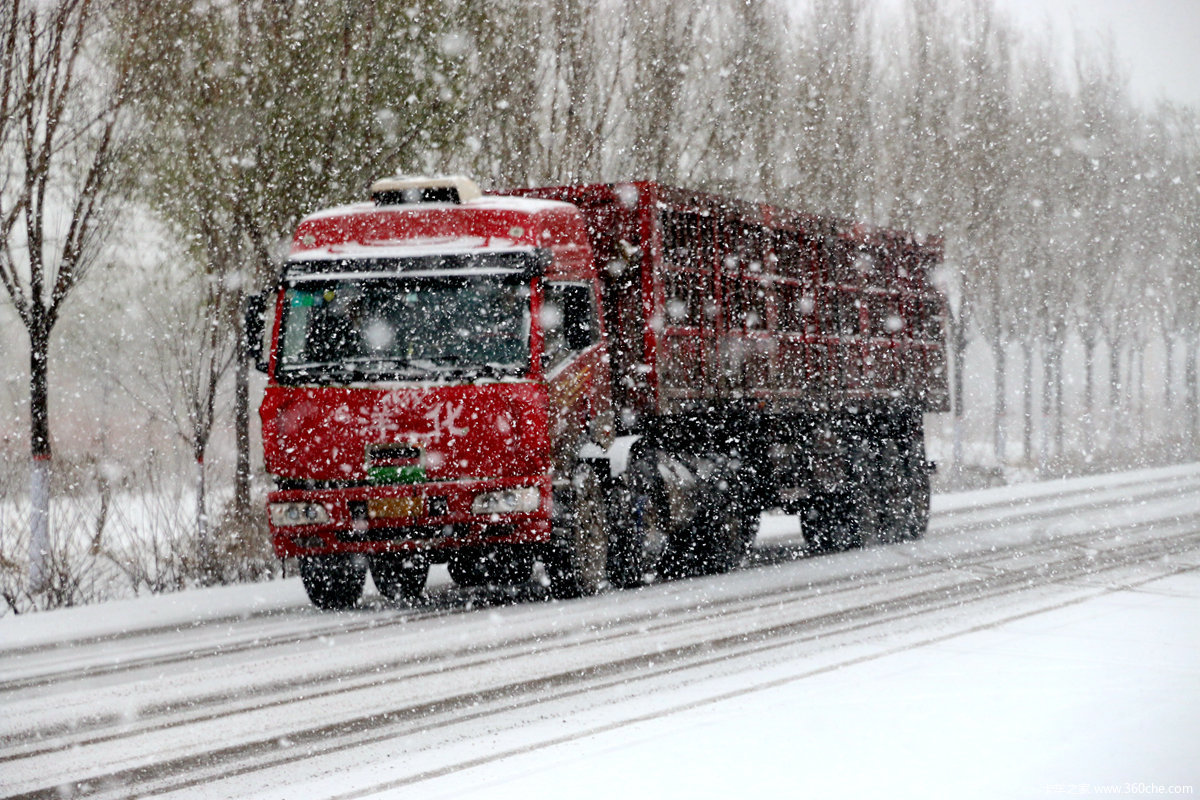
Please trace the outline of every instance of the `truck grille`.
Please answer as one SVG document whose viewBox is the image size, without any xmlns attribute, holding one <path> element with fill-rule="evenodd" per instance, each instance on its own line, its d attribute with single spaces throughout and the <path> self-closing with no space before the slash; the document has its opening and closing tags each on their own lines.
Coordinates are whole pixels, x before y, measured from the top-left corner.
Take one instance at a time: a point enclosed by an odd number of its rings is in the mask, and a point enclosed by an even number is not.
<svg viewBox="0 0 1200 800">
<path fill-rule="evenodd" d="M 432 525 L 380 527 L 363 530 L 340 531 L 337 535 L 339 541 L 350 543 L 394 541 L 421 541 L 439 539 L 478 539 L 505 538 L 513 536 L 516 532 L 516 526 L 506 524 L 485 526 L 472 532 L 472 526 L 468 524 L 455 524 L 451 525 Z"/>
<path fill-rule="evenodd" d="M 346 531 L 338 533 L 338 540 L 345 542 L 398 541 L 409 540 L 419 540 L 462 537 L 469 533 L 469 527 L 461 525 L 439 525 L 429 526 L 382 527 L 359 531 Z"/>
</svg>

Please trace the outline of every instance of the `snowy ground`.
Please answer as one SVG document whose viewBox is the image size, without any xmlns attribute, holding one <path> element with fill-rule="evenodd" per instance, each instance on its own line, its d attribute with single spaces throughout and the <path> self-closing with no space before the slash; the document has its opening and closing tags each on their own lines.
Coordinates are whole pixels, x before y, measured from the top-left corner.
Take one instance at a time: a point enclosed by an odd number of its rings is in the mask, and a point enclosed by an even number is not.
<svg viewBox="0 0 1200 800">
<path fill-rule="evenodd" d="M 784 517 L 764 518 L 756 566 L 719 578 L 683 581 L 573 602 L 538 602 L 456 590 L 439 574 L 424 605 L 392 607 L 373 596 L 353 614 L 322 614 L 309 609 L 297 580 L 190 592 L 0 620 L 0 794 L 15 796 L 170 794 L 181 797 L 541 797 L 554 792 L 579 797 L 1022 797 L 1195 794 L 1200 773 L 1200 465 L 937 497 L 932 529 L 926 541 L 816 558 L 796 558 L 797 521 Z"/>
<path fill-rule="evenodd" d="M 1083 793 L 1084 786 L 1195 785 L 1200 779 L 1200 614 L 1200 579 L 1193 573 L 1147 583 L 1103 597 L 950 638 L 937 637 L 914 647 L 887 649 L 848 663 L 783 665 L 715 683 L 699 701 L 683 690 L 674 703 L 678 711 L 432 781 L 427 797 L 545 797 L 554 786 L 572 786 L 574 798 L 611 797 L 611 776 L 623 776 L 643 796 L 729 797 L 756 796 L 1017 797 Z"/>
<path fill-rule="evenodd" d="M 1154 787 L 1196 787 L 1200 780 L 1200 578 L 1195 572 L 1154 581 L 1077 604 L 913 646 L 865 654 L 860 660 L 830 665 L 801 661 L 719 681 L 697 698 L 691 688 L 678 691 L 672 703 L 677 711 L 439 778 L 422 787 L 424 798 L 545 797 L 568 785 L 574 798 L 611 798 L 615 790 L 642 797 L 770 797 L 1008 798 L 1103 794 L 1155 794 Z"/>
</svg>

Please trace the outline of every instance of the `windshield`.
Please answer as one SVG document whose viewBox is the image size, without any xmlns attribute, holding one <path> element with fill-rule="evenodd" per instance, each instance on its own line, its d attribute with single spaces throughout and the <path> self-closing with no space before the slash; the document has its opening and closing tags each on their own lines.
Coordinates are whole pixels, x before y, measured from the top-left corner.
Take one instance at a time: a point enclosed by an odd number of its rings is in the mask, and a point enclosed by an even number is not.
<svg viewBox="0 0 1200 800">
<path fill-rule="evenodd" d="M 529 282 L 518 274 L 424 274 L 420 276 L 344 274 L 298 276 L 285 285 L 285 298 L 276 377 L 282 382 L 308 382 L 329 383 L 359 380 L 451 380 L 524 375 L 529 367 Z"/>
</svg>

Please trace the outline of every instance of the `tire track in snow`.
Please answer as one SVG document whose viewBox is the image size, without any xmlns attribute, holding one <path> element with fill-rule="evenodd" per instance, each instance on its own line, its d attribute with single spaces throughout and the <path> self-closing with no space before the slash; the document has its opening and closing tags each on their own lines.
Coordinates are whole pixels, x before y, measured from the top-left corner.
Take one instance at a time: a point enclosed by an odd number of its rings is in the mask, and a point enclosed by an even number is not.
<svg viewBox="0 0 1200 800">
<path fill-rule="evenodd" d="M 513 602 L 547 600 L 549 595 L 536 587 L 510 592 L 465 591 L 450 587 L 414 606 L 382 602 L 394 616 L 353 619 L 356 612 L 344 614 L 315 614 L 308 605 L 282 612 L 276 610 L 220 617 L 192 625 L 182 632 L 176 627 L 141 629 L 110 637 L 94 637 L 4 651 L 8 669 L 30 654 L 50 656 L 19 677 L 0 679 L 0 700 L 8 693 L 86 678 L 92 680 L 102 676 L 149 668 L 162 668 L 206 658 L 254 651 L 264 648 L 315 641 L 327 636 L 372 631 L 455 613 L 468 613 Z M 999 525 L 1027 524 L 1062 517 L 1067 510 L 1115 509 L 1136 502 L 1148 502 L 1185 492 L 1200 493 L 1200 475 L 1182 475 L 1160 480 L 1113 481 L 1101 487 L 1070 488 L 1023 499 L 1017 503 L 1000 501 L 939 512 L 932 522 L 928 539 L 956 536 L 995 529 Z M 77 662 L 84 659 L 81 649 L 94 645 L 107 649 L 125 640 L 148 640 L 158 636 L 196 635 L 223 627 L 237 627 L 239 638 L 199 646 L 191 639 L 179 650 L 112 662 L 111 657 L 98 655 L 95 662 L 76 666 L 64 665 L 59 657 L 66 653 Z M 793 542 L 760 545 L 750 556 L 749 568 L 809 557 L 799 537 Z M 281 633 L 265 633 L 245 624 L 248 620 L 272 627 L 282 625 L 288 628 Z M 362 609 L 366 614 L 380 609 Z"/>
<path fill-rule="evenodd" d="M 101 776 L 85 788 L 89 791 L 105 786 L 118 787 L 122 796 L 133 786 L 154 786 L 153 791 L 201 786 L 219 776 L 227 777 L 307 760 L 315 754 L 327 754 L 448 726 L 461 725 L 491 715 L 525 707 L 531 702 L 560 701 L 608 687 L 649 680 L 721 662 L 828 636 L 832 626 L 840 635 L 971 602 L 1021 591 L 1045 583 L 1046 567 L 1054 567 L 1051 582 L 1063 582 L 1174 553 L 1195 552 L 1200 545 L 1200 532 L 1174 538 L 1176 547 L 1161 547 L 1161 541 L 1131 545 L 1097 563 L 1095 556 L 1072 549 L 1068 559 L 1055 563 L 1044 563 L 1015 572 L 956 586 L 949 592 L 945 586 L 894 598 L 890 602 L 858 607 L 783 625 L 590 666 L 398 710 L 367 715 L 347 721 L 197 755 L 165 764 Z M 370 791 L 397 787 L 478 765 L 513 753 L 504 753 L 379 786 Z M 19 796 L 58 797 L 56 790 Z M 918 646 L 970 631 L 963 631 L 911 646 Z M 232 770 L 226 760 L 242 762 Z M 1163 574 L 1182 570 L 1171 566 Z M 551 740 L 537 746 L 549 746 L 559 740 Z M 186 776 L 181 782 L 168 778 Z M 166 777 L 166 784 L 154 785 Z"/>
<path fill-rule="evenodd" d="M 421 654 L 401 666 L 371 661 L 330 672 L 306 673 L 300 689 L 292 679 L 256 684 L 249 698 L 242 687 L 230 692 L 190 693 L 180 701 L 141 706 L 131 722 L 127 710 L 73 719 L 56 727 L 18 728 L 0 733 L 0 746 L 12 746 L 20 742 L 39 741 L 41 747 L 17 746 L 0 755 L 0 763 L 62 748 L 94 745 L 140 731 L 164 730 L 318 698 L 349 694 L 445 672 L 448 662 L 461 671 L 522 653 L 535 644 L 546 656 L 582 643 L 561 632 L 538 629 L 525 636 Z M 703 627 L 715 619 L 741 614 L 753 615 L 784 600 L 797 603 L 835 592 L 862 592 L 863 583 L 922 578 L 952 569 L 965 569 L 1015 556 L 1030 557 L 1068 543 L 1086 544 L 1096 537 L 1095 531 L 1089 530 L 1070 538 L 1059 537 L 1037 544 L 1022 542 L 976 554 L 957 554 L 811 582 L 806 587 L 784 586 L 707 601 L 703 608 L 667 609 L 672 616 L 663 619 L 660 610 L 620 614 L 586 638 L 587 644 L 615 643 L 624 638 L 649 633 L 662 634 L 674 628 Z M 329 636 L 330 631 L 324 625 L 310 637 L 297 635 L 200 654 L 189 651 L 185 660 L 191 661 Z M 417 617 L 406 616 L 397 621 L 383 622 L 373 619 L 361 624 L 345 624 L 339 633 L 367 631 L 379 632 L 412 623 Z M 1173 490 L 1139 493 L 1137 501 L 1178 494 Z M 777 556 L 763 559 L 773 563 L 795 559 L 786 553 L 782 559 Z M 946 537 L 961 534 L 974 527 L 947 531 Z M 1062 517 L 1069 510 L 1060 506 L 1054 517 Z M 1111 502 L 1088 510 L 1109 509 Z M 1025 514 L 1017 522 L 1031 521 Z M 1044 511 L 1035 518 L 1048 518 Z M 54 683 L 64 683 L 60 675 Z"/>
<path fill-rule="evenodd" d="M 495 751 L 486 756 L 462 761 L 442 768 L 415 773 L 402 779 L 379 782 L 350 792 L 327 796 L 332 800 L 354 800 L 380 794 L 529 753 L 547 749 L 627 727 L 797 682 L 848 667 L 952 640 L 967 635 L 999 627 L 1026 618 L 1079 604 L 1101 595 L 1138 588 L 1173 575 L 1200 571 L 1200 564 L 1167 570 L 1139 580 L 1106 588 L 1099 592 L 988 621 L 982 624 L 861 656 L 842 660 L 783 678 L 755 683 L 736 690 L 711 695 L 692 701 L 673 705 L 668 708 L 577 731 L 570 734 L 546 739 L 534 745 Z"/>
<path fill-rule="evenodd" d="M 858 584 L 869 578 L 879 579 L 891 577 L 899 572 L 911 572 L 919 566 L 907 565 L 890 570 L 873 572 L 868 575 L 857 575 L 811 583 L 809 590 L 819 594 L 839 584 L 849 589 L 856 588 Z M 764 600 L 772 603 L 779 591 L 773 591 L 765 595 L 758 594 L 741 596 L 716 606 L 710 603 L 712 614 L 725 614 L 731 609 L 730 603 L 740 603 Z M 925 573 L 939 571 L 949 566 L 966 564 L 964 555 L 960 554 L 951 559 L 931 560 L 922 567 Z M 328 627 L 323 626 L 310 637 L 291 636 L 284 639 L 267 640 L 257 639 L 258 648 L 283 642 L 303 642 L 309 638 L 320 638 L 329 633 Z M 339 632 L 371 630 L 388 626 L 376 620 L 369 620 L 360 625 L 344 625 Z M 433 654 L 441 660 L 447 656 L 460 657 L 480 648 L 468 648 L 459 651 L 451 652 L 439 651 Z M 188 697 L 193 703 L 220 703 L 227 699 L 222 693 L 210 698 Z M 217 649 L 212 655 L 226 655 L 230 652 L 256 648 L 249 643 L 239 648 Z M 627 625 L 639 625 L 647 619 L 636 615 L 617 620 Z M 200 654 L 191 648 L 180 660 L 193 661 L 211 654 Z M 1008 548 L 1006 552 L 1026 552 L 1031 550 L 1025 542 Z M 413 616 L 404 616 L 404 618 L 390 623 L 390 625 L 406 625 L 413 620 Z M 163 708 L 146 710 L 149 714 L 171 710 L 169 704 Z M 539 631 L 534 634 L 534 638 L 544 641 L 547 635 L 546 631 Z M 703 620 L 707 617 L 691 615 L 688 619 L 683 620 L 684 624 L 696 620 Z M 528 639 L 520 639 L 507 643 L 521 646 L 528 643 Z M 269 693 L 271 686 L 259 686 L 259 693 Z M 111 721 L 98 718 L 95 722 L 96 726 Z M 1080 535 L 1079 540 L 1091 539 L 1091 533 Z M 62 682 L 62 675 L 54 675 L 54 682 Z M 1147 498 L 1147 494 L 1141 494 L 1137 499 L 1144 502 Z M 496 657 L 493 650 L 487 650 L 487 657 Z M 344 680 L 344 673 L 339 673 L 335 676 L 339 680 Z M 962 531 L 947 531 L 946 535 L 952 535 Z M 795 589 L 787 588 L 784 593 L 794 593 Z M 1157 492 L 1152 495 L 1172 494 L 1169 492 Z M 1056 516 L 1062 516 L 1065 509 L 1060 509 Z M 326 677 L 317 675 L 318 682 Z M 1020 521 L 1025 522 L 1028 518 L 1023 516 Z M 76 725 L 76 729 L 89 727 Z M 611 637 L 615 634 L 610 631 L 607 635 Z M 985 554 L 983 558 L 993 558 Z M 96 673 L 84 673 L 92 676 Z M 769 560 L 780 560 L 776 557 Z M 987 527 L 994 528 L 994 524 Z"/>
</svg>

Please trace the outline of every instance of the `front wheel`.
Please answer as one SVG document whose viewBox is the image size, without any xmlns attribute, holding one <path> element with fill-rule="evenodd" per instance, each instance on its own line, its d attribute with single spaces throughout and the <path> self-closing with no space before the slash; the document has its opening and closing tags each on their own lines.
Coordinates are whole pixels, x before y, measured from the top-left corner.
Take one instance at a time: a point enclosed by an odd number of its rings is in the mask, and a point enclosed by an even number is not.
<svg viewBox="0 0 1200 800">
<path fill-rule="evenodd" d="M 429 571 L 428 559 L 421 553 L 388 553 L 370 556 L 368 559 L 373 580 L 381 594 L 393 601 L 411 600 L 420 596 L 426 583 Z"/>
<path fill-rule="evenodd" d="M 339 554 L 304 556 L 299 559 L 300 572 L 305 589 L 310 599 L 317 607 L 328 610 L 341 610 L 353 607 L 361 596 L 368 566 L 362 556 Z"/>
<path fill-rule="evenodd" d="M 605 522 L 604 495 L 599 475 L 591 465 L 581 464 L 573 472 L 569 488 L 556 492 L 555 505 L 554 536 L 544 560 L 551 591 L 555 597 L 564 598 L 593 595 L 601 591 L 607 585 L 608 539 Z"/>
</svg>

